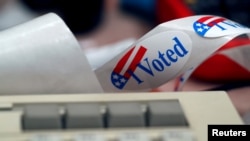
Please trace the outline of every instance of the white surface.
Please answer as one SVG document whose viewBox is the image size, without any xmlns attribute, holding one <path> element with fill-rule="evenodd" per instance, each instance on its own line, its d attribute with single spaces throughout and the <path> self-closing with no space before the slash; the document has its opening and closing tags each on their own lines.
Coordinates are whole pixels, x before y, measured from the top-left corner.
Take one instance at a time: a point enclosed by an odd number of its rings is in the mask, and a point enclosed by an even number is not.
<svg viewBox="0 0 250 141">
<path fill-rule="evenodd" d="M 42 93 L 46 94 L 55 93 L 87 93 L 102 92 L 102 89 L 86 58 L 84 53 L 74 36 L 60 17 L 52 13 L 49 13 L 25 23 L 14 27 L 4 31 L 0 32 L 0 64 L 1 68 L 0 73 L 0 94 L 35 94 Z"/>
</svg>

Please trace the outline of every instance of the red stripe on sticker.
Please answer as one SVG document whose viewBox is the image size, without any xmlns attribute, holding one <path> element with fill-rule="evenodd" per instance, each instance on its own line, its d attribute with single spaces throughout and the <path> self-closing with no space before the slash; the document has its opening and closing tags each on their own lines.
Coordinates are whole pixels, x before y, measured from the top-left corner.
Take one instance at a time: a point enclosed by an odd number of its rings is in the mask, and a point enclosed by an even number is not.
<svg viewBox="0 0 250 141">
<path fill-rule="evenodd" d="M 213 16 L 205 16 L 207 17 L 200 18 L 197 22 L 203 23 L 204 22 L 211 18 L 213 18 Z"/>
<path fill-rule="evenodd" d="M 221 18 L 214 20 L 208 23 L 208 26 L 212 27 L 213 26 L 225 20 L 225 18 Z"/>
<path fill-rule="evenodd" d="M 121 59 L 117 64 L 114 69 L 113 71 L 116 73 L 120 73 L 127 61 L 131 55 L 135 47 L 134 47 L 130 49 Z"/>
<path fill-rule="evenodd" d="M 140 47 L 136 55 L 132 61 L 126 72 L 125 71 L 124 77 L 128 78 L 132 75 L 129 73 L 128 72 L 128 71 L 133 72 L 134 72 L 137 66 L 140 62 L 147 50 L 145 47 L 141 46 Z"/>
</svg>

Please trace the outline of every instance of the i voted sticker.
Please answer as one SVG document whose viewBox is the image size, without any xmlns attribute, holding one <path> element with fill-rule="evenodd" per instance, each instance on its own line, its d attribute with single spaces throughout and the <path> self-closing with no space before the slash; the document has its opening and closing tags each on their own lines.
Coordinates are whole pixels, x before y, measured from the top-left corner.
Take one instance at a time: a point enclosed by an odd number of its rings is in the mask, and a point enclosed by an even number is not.
<svg viewBox="0 0 250 141">
<path fill-rule="evenodd" d="M 183 32 L 179 31 L 164 31 L 166 32 L 161 32 L 143 40 L 137 43 L 133 46 L 126 52 L 113 60 L 114 64 L 113 69 L 109 70 L 109 78 L 103 78 L 107 79 L 110 86 L 118 90 L 133 90 L 153 88 L 163 84 L 167 81 L 171 79 L 178 74 L 178 72 L 187 61 L 190 55 L 192 48 L 192 44 L 191 40 L 188 35 Z M 103 66 L 106 67 L 106 65 Z M 105 70 L 105 68 L 102 69 Z"/>
<path fill-rule="evenodd" d="M 248 32 L 250 31 L 249 28 L 240 24 L 222 17 L 215 16 L 211 16 L 207 15 L 209 16 L 202 16 L 196 20 L 193 24 L 193 27 L 196 33 L 201 36 L 204 37 L 219 37 L 231 34 L 235 34 L 243 32 Z"/>
</svg>

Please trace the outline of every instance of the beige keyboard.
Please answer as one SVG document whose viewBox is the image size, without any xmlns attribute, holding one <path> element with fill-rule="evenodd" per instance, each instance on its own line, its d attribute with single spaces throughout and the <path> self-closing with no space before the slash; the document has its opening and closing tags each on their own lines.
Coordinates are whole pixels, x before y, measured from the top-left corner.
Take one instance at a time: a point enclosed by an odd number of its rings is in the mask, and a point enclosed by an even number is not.
<svg viewBox="0 0 250 141">
<path fill-rule="evenodd" d="M 199 92 L 168 92 L 146 93 L 90 94 L 65 94 L 43 95 L 22 95 L 0 96 L 0 141 L 207 141 L 207 128 L 208 124 L 243 124 L 243 122 L 230 100 L 226 92 L 220 91 L 201 91 Z"/>
</svg>

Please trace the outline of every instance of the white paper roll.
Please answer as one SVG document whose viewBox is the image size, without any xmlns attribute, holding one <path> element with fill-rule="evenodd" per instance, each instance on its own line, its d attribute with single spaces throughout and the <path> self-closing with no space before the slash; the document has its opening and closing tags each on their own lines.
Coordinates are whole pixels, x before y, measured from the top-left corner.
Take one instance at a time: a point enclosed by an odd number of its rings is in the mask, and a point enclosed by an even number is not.
<svg viewBox="0 0 250 141">
<path fill-rule="evenodd" d="M 4 31 L 0 32 L 0 94 L 33 94 L 40 93 L 44 94 L 55 93 L 99 93 L 103 91 L 98 80 L 97 79 L 88 62 L 83 51 L 74 36 L 65 24 L 62 19 L 55 14 L 49 13 L 26 23 L 19 25 Z"/>
</svg>

